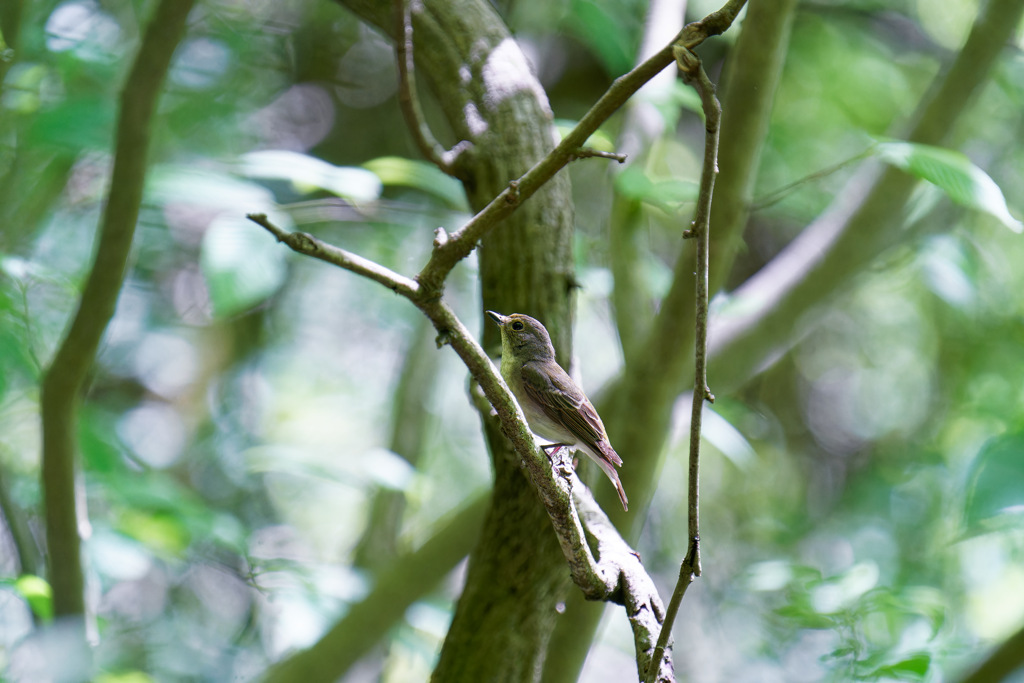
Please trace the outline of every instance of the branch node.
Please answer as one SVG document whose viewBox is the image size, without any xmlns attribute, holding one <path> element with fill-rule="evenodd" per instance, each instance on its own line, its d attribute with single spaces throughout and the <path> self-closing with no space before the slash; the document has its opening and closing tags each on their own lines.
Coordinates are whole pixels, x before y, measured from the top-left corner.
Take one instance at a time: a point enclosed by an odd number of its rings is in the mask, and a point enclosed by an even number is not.
<svg viewBox="0 0 1024 683">
<path fill-rule="evenodd" d="M 311 234 L 303 232 L 295 232 L 289 234 L 286 239 L 286 243 L 295 250 L 307 254 L 314 254 L 320 249 L 317 240 Z"/>
<path fill-rule="evenodd" d="M 450 331 L 446 329 L 441 329 L 435 339 L 436 348 L 440 349 L 447 345 L 451 344 L 451 335 Z"/>
<path fill-rule="evenodd" d="M 433 244 L 434 248 L 439 249 L 445 246 L 448 242 L 448 234 L 443 227 L 437 227 L 434 232 L 435 238 L 434 236 Z"/>
<path fill-rule="evenodd" d="M 700 66 L 700 60 L 686 45 L 679 43 L 672 46 L 672 52 L 679 69 L 687 80 L 692 77 Z"/>
<path fill-rule="evenodd" d="M 505 193 L 505 202 L 511 205 L 517 205 L 520 200 L 520 185 L 518 180 L 513 180 L 509 182 L 507 191 Z"/>
</svg>

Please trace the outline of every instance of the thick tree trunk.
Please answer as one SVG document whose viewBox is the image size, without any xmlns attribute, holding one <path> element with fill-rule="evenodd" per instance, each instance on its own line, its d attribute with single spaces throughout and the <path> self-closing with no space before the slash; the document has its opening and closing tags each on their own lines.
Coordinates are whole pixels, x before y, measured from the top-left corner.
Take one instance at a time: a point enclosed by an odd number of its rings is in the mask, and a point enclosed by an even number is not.
<svg viewBox="0 0 1024 683">
<path fill-rule="evenodd" d="M 466 583 L 434 675 L 434 681 L 538 681 L 558 608 L 570 590 L 569 574 L 546 513 L 501 434 L 488 433 L 496 477 L 492 500 L 477 547 L 471 554 Z M 457 139 L 469 140 L 474 146 L 460 158 L 456 172 L 463 181 L 471 207 L 478 210 L 540 159 L 554 144 L 552 117 L 546 98 L 518 47 L 488 3 L 475 0 L 424 3 L 413 11 L 415 55 L 419 73 L 426 75 Z M 562 173 L 487 236 L 479 251 L 483 306 L 506 313 L 523 312 L 541 319 L 548 327 L 563 364 L 570 358 L 573 218 L 568 178 Z M 347 0 L 343 4 L 393 37 L 396 31 L 389 3 Z M 484 346 L 496 350 L 500 346 L 496 328 L 484 326 Z"/>
</svg>

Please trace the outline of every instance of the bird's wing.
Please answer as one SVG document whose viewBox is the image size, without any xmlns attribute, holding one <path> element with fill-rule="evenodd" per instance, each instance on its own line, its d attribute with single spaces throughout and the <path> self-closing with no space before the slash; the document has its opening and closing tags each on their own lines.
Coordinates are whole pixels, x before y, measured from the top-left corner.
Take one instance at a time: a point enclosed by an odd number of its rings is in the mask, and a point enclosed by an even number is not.
<svg viewBox="0 0 1024 683">
<path fill-rule="evenodd" d="M 603 425 L 596 411 L 582 391 L 561 367 L 554 364 L 545 365 L 532 361 L 524 364 L 522 368 L 522 376 L 525 392 L 537 405 L 541 406 L 544 413 L 551 420 L 566 427 L 571 433 L 596 451 L 598 442 L 607 438 Z"/>
</svg>

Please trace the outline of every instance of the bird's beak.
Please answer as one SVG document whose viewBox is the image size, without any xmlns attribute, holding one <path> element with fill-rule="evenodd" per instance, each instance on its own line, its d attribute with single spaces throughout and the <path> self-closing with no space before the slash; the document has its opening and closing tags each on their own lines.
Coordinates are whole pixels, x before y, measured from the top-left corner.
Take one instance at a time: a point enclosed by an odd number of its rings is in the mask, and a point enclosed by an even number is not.
<svg viewBox="0 0 1024 683">
<path fill-rule="evenodd" d="M 500 326 L 502 326 L 507 322 L 508 318 L 494 311 L 489 310 L 485 312 Z"/>
</svg>

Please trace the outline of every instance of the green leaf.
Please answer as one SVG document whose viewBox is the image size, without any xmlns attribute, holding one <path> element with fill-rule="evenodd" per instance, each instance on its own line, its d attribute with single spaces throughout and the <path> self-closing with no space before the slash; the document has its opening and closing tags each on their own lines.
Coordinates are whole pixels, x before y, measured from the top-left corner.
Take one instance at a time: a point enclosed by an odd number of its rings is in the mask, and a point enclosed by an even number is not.
<svg viewBox="0 0 1024 683">
<path fill-rule="evenodd" d="M 675 210 L 682 203 L 693 201 L 697 195 L 697 187 L 694 183 L 676 179 L 654 180 L 634 164 L 628 167 L 616 176 L 615 183 L 615 188 L 617 192 L 630 199 L 643 202 L 670 212 Z"/>
<path fill-rule="evenodd" d="M 593 2 L 589 0 L 572 0 L 570 8 L 569 26 L 574 34 L 593 51 L 603 64 L 608 73 L 617 75 L 629 70 L 632 66 L 632 61 L 635 48 L 633 37 L 637 22 L 631 15 L 629 4 L 618 2 Z"/>
<path fill-rule="evenodd" d="M 45 146 L 52 146 L 76 152 L 85 149 L 102 150 L 111 147 L 116 100 L 98 95 L 66 99 L 53 108 L 39 112 L 28 131 L 28 142 Z"/>
<path fill-rule="evenodd" d="M 48 582 L 42 578 L 34 575 L 21 575 L 14 583 L 14 588 L 27 602 L 34 613 L 43 621 L 50 621 L 53 617 L 52 588 Z"/>
<path fill-rule="evenodd" d="M 186 203 L 190 205 L 224 209 L 234 211 L 243 216 L 247 213 L 266 212 L 274 207 L 273 195 L 268 189 L 256 183 L 240 179 L 224 173 L 189 166 L 161 165 L 152 169 L 148 175 L 146 190 L 147 199 L 158 204 Z"/>
<path fill-rule="evenodd" d="M 869 678 L 885 678 L 908 681 L 919 681 L 924 679 L 931 665 L 931 653 L 922 652 L 913 655 L 901 661 L 877 668 L 869 674 Z"/>
<path fill-rule="evenodd" d="M 204 236 L 201 249 L 200 265 L 207 284 L 214 313 L 219 317 L 229 317 L 255 306 L 273 295 L 284 283 L 286 275 L 286 250 L 262 229 L 249 221 L 241 214 L 223 213 L 212 221 Z M 272 213 L 270 220 L 287 231 L 294 227 L 288 215 Z"/>
<path fill-rule="evenodd" d="M 381 194 L 381 180 L 371 172 L 357 167 L 339 167 L 317 158 L 296 152 L 281 150 L 270 150 L 247 153 L 240 158 L 238 170 L 240 174 L 252 178 L 289 180 L 298 191 L 307 193 L 315 189 L 322 189 L 354 202 L 366 202 L 376 200 Z"/>
<path fill-rule="evenodd" d="M 1024 225 L 1010 214 L 1003 194 L 991 177 L 969 160 L 967 156 L 957 151 L 925 145 L 900 141 L 880 142 L 873 150 L 881 159 L 914 176 L 930 182 L 938 187 L 955 203 L 989 213 L 1015 232 L 1024 232 Z"/>
<path fill-rule="evenodd" d="M 464 190 L 461 183 L 431 164 L 399 157 L 382 157 L 366 162 L 363 167 L 374 174 L 385 185 L 410 187 L 424 192 L 441 200 L 454 209 L 465 210 L 467 206 Z"/>
<path fill-rule="evenodd" d="M 603 152 L 615 152 L 615 143 L 608 134 L 599 129 L 592 134 L 585 142 L 583 146 L 592 149 Z M 556 119 L 554 122 L 561 140 L 567 135 L 578 125 L 578 121 L 563 119 Z"/>
<path fill-rule="evenodd" d="M 1007 516 L 1019 522 L 1024 513 L 1024 432 L 1016 432 L 995 437 L 984 444 L 972 463 L 968 481 L 965 509 L 965 519 L 968 535 L 975 535 L 989 531 Z"/>
</svg>

